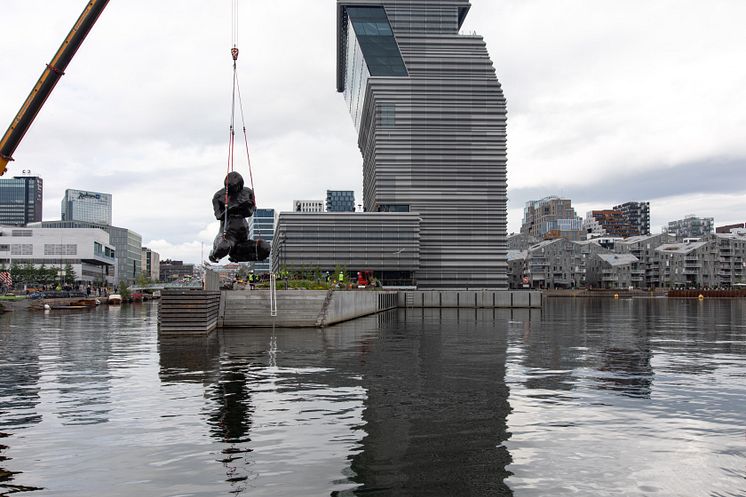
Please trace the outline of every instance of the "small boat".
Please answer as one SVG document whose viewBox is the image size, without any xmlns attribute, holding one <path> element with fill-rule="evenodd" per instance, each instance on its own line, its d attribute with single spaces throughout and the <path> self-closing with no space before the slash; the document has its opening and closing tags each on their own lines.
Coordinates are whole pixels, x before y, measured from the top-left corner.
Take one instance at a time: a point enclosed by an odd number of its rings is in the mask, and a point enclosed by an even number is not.
<svg viewBox="0 0 746 497">
<path fill-rule="evenodd" d="M 110 294 L 108 298 L 108 304 L 113 305 L 118 305 L 122 303 L 122 299 L 121 295 L 117 294 Z"/>
</svg>

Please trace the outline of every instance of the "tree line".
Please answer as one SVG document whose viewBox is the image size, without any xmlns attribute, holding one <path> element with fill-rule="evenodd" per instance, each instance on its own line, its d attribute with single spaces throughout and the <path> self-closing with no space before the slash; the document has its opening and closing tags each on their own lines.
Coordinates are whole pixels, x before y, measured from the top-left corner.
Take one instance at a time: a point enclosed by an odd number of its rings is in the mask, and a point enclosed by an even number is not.
<svg viewBox="0 0 746 497">
<path fill-rule="evenodd" d="M 43 264 L 38 267 L 32 264 L 22 264 L 12 263 L 9 269 L 4 264 L 0 265 L 0 272 L 10 272 L 11 277 L 15 286 L 19 284 L 49 284 L 57 282 L 72 283 L 75 281 L 76 277 L 73 267 L 68 262 L 61 271 L 60 266 L 47 266 Z"/>
</svg>

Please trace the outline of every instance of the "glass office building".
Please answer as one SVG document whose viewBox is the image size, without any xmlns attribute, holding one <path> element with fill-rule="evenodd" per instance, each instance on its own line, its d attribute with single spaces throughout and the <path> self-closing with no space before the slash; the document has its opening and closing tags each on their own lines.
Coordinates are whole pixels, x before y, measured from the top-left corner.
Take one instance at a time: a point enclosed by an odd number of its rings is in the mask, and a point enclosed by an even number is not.
<svg viewBox="0 0 746 497">
<path fill-rule="evenodd" d="M 420 245 L 420 263 L 416 279 L 420 288 L 507 288 L 506 206 L 507 120 L 506 102 L 483 38 L 458 33 L 471 5 L 466 0 L 337 0 L 337 90 L 342 93 L 356 129 L 363 160 L 363 205 L 366 212 L 418 214 L 421 218 Z"/>
<path fill-rule="evenodd" d="M 355 212 L 355 200 L 354 191 L 337 191 L 327 190 L 326 205 L 326 212 Z"/>
<path fill-rule="evenodd" d="M 249 222 L 250 238 L 254 240 L 260 239 L 272 243 L 275 232 L 275 209 L 257 209 Z M 266 261 L 253 263 L 253 267 L 256 274 L 265 273 L 269 273 L 271 269 L 271 260 L 267 259 Z"/>
<path fill-rule="evenodd" d="M 43 195 L 43 181 L 41 177 L 27 176 L 22 176 L 9 179 L 0 179 L 0 224 L 14 226 L 25 226 L 29 223 L 42 221 Z"/>
<path fill-rule="evenodd" d="M 68 189 L 65 194 L 61 204 L 61 219 L 64 221 L 77 221 L 95 223 L 108 225 L 112 225 L 112 195 L 105 193 Z"/>
</svg>

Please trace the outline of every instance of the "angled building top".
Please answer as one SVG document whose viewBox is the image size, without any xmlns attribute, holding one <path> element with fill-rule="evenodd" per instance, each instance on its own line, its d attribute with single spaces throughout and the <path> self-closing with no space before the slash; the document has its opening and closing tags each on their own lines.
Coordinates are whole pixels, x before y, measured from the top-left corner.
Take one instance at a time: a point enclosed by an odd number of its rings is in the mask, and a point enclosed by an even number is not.
<svg viewBox="0 0 746 497">
<path fill-rule="evenodd" d="M 347 71 L 347 49 L 349 38 L 348 27 L 351 20 L 370 70 L 371 76 L 408 76 L 407 71 L 396 41 L 395 33 L 433 33 L 433 26 L 440 26 L 441 30 L 451 34 L 457 34 L 465 19 L 471 6 L 468 0 L 408 0 L 405 5 L 407 14 L 399 21 L 390 18 L 389 11 L 395 11 L 403 2 L 395 0 L 337 0 L 337 92 L 345 92 L 345 75 Z M 431 13 L 438 10 L 453 12 L 458 20 L 454 30 L 447 30 L 441 22 L 430 22 Z"/>
</svg>

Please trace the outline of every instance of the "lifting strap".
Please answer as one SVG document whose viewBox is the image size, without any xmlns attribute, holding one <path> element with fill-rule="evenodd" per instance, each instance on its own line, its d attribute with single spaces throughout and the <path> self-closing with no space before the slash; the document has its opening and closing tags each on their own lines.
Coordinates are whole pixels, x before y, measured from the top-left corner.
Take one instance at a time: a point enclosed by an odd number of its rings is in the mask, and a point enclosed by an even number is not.
<svg viewBox="0 0 746 497">
<path fill-rule="evenodd" d="M 234 171 L 235 151 L 235 129 L 236 107 L 237 102 L 239 108 L 244 139 L 246 156 L 249 174 L 250 186 L 254 194 L 254 201 L 256 205 L 256 194 L 254 186 L 249 146 L 246 127 L 237 69 L 237 62 L 239 54 L 238 43 L 238 34 L 239 30 L 238 15 L 238 0 L 232 0 L 232 47 L 230 51 L 233 62 L 233 73 L 230 120 L 228 160 L 226 178 L 229 173 Z M 228 226 L 228 212 L 229 198 L 227 184 L 225 184 L 225 203 L 224 226 L 224 235 Z"/>
</svg>

